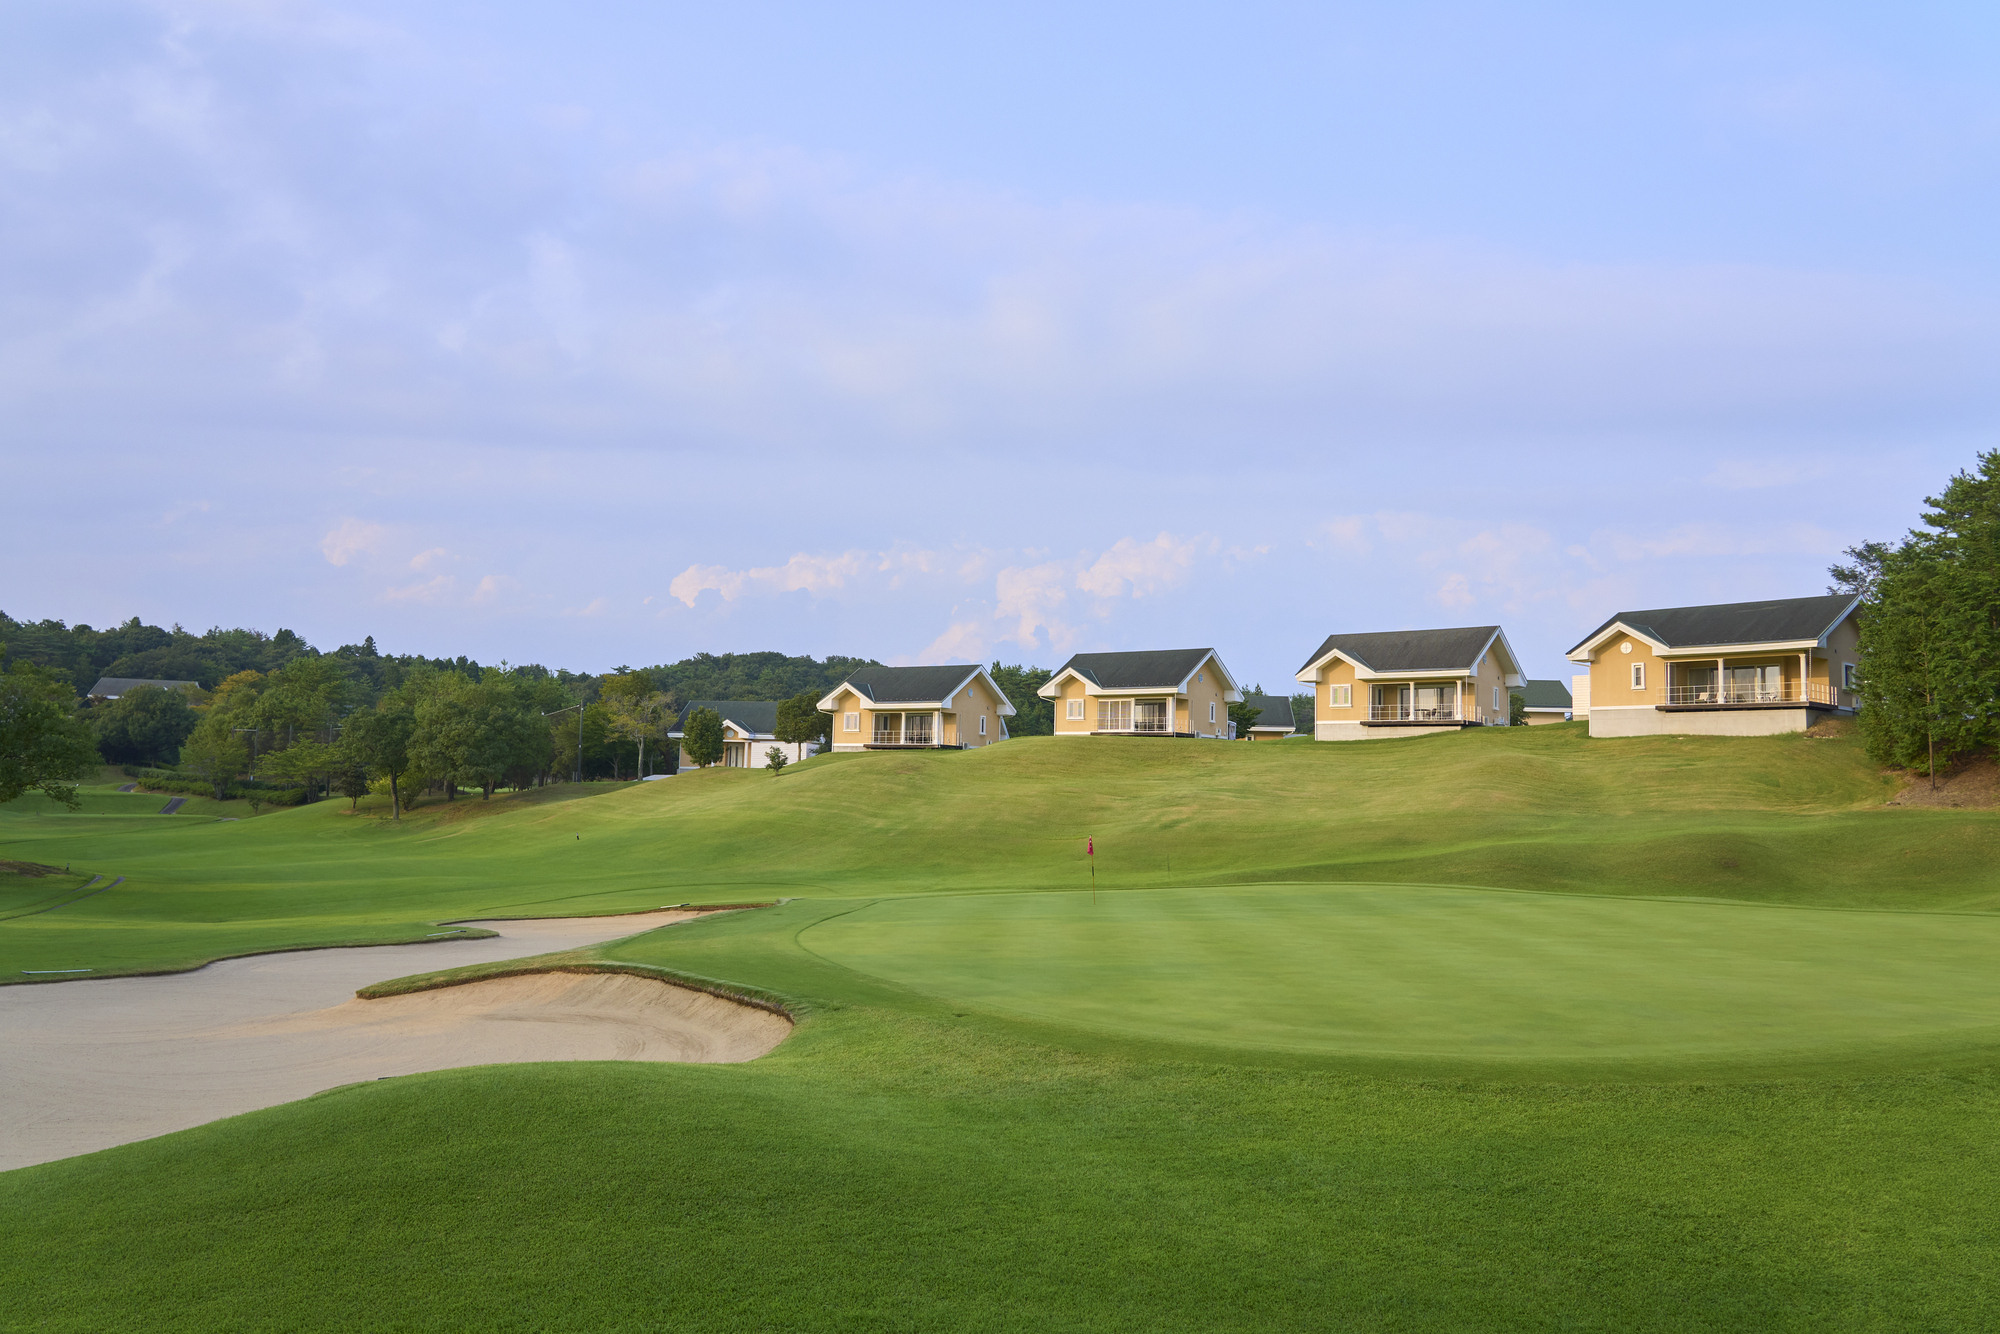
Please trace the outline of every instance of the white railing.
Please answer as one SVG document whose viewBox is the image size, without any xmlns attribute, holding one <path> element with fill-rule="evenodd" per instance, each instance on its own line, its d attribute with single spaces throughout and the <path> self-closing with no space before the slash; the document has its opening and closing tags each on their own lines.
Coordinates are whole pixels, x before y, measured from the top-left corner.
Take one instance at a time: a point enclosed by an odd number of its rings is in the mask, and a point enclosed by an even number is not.
<svg viewBox="0 0 2000 1334">
<path fill-rule="evenodd" d="M 872 744 L 876 746 L 929 746 L 933 744 L 933 732 L 926 719 L 923 726 L 912 723 L 900 729 L 881 727 L 874 728 Z"/>
<path fill-rule="evenodd" d="M 1398 721 L 1446 723 L 1460 721 L 1457 710 L 1451 706 L 1423 708 L 1382 705 L 1371 705 L 1369 721 Z"/>
<path fill-rule="evenodd" d="M 1742 706 L 1762 704 L 1793 704 L 1816 703 L 1844 708 L 1854 708 L 1854 694 L 1820 682 L 1799 683 L 1796 679 L 1758 683 L 1731 683 L 1665 687 L 1663 693 L 1664 703 L 1670 706 Z"/>
</svg>

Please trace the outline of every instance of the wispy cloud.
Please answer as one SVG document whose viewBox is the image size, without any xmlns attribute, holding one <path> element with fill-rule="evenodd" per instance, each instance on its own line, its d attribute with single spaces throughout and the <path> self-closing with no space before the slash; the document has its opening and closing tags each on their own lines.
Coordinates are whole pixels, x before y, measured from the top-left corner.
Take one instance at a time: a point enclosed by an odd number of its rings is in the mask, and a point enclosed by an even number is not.
<svg viewBox="0 0 2000 1334">
<path fill-rule="evenodd" d="M 357 555 L 375 552 L 379 547 L 386 532 L 382 525 L 349 517 L 325 534 L 320 543 L 320 548 L 326 560 L 336 566 L 345 566 Z"/>
</svg>

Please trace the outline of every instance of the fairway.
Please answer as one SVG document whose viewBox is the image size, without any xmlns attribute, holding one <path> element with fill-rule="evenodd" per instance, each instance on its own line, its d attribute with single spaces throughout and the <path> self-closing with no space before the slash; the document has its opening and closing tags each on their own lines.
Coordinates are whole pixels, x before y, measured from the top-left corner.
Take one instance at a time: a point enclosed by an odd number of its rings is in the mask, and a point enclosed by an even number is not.
<svg viewBox="0 0 2000 1334">
<path fill-rule="evenodd" d="M 1105 1032 L 1180 1043 L 1382 1057 L 1534 1062 L 1784 1058 L 1910 1042 L 1986 1042 L 2000 1036 L 2000 918 L 1571 896 L 1441 887 L 1275 885 L 1221 889 L 1086 893 L 947 896 L 882 900 L 824 920 L 799 933 L 800 945 L 829 961 L 965 1007 Z"/>
</svg>

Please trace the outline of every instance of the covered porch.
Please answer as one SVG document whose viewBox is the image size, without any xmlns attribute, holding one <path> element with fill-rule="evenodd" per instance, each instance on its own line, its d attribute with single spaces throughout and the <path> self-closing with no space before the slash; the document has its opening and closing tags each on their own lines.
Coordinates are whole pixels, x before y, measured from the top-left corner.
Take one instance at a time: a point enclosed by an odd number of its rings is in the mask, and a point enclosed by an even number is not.
<svg viewBox="0 0 2000 1334">
<path fill-rule="evenodd" d="M 1660 685 L 1655 707 L 1663 711 L 1700 711 L 1730 709 L 1779 708 L 1854 709 L 1855 694 L 1841 683 L 1828 679 L 1827 663 L 1806 652 L 1794 654 L 1722 655 L 1711 657 L 1679 657 L 1663 661 L 1666 680 Z"/>
<path fill-rule="evenodd" d="M 1402 726 L 1425 727 L 1482 725 L 1477 709 L 1465 699 L 1464 681 L 1456 678 L 1444 681 L 1415 679 L 1399 683 L 1377 683 L 1369 686 L 1368 716 L 1361 720 L 1363 726 Z"/>
<path fill-rule="evenodd" d="M 1092 735 L 1117 735 L 1194 737 L 1195 732 L 1177 730 L 1177 696 L 1163 695 L 1159 697 L 1101 698 L 1097 701 L 1096 725 L 1092 731 Z"/>
<path fill-rule="evenodd" d="M 962 749 L 957 736 L 956 715 L 935 711 L 923 712 L 874 712 L 870 739 L 862 744 L 867 749 Z"/>
</svg>

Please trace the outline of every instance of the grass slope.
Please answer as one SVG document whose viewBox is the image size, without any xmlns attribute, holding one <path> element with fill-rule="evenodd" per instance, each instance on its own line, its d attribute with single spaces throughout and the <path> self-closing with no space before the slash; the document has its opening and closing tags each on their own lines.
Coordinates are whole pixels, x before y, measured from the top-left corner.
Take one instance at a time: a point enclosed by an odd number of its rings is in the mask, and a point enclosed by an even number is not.
<svg viewBox="0 0 2000 1334">
<path fill-rule="evenodd" d="M 183 967 L 248 950 L 414 939 L 448 918 L 629 910 L 680 901 L 741 901 L 789 895 L 1045 891 L 1089 884 L 1082 843 L 1094 836 L 1102 890 L 1287 882 L 1456 884 L 1598 893 L 1689 895 L 1824 905 L 1986 910 L 2000 903 L 2000 831 L 1988 813 L 1884 808 L 1891 787 L 1849 742 L 1790 737 L 1588 740 L 1577 725 L 1483 731 L 1382 744 L 1233 746 L 1191 741 L 1026 739 L 981 751 L 853 754 L 816 758 L 774 780 L 762 771 L 714 770 L 605 791 L 592 785 L 428 808 L 400 825 L 330 802 L 232 823 L 128 813 L 132 797 L 94 793 L 83 816 L 59 814 L 35 798 L 0 807 L 0 856 L 128 877 L 117 890 L 0 934 L 0 979 L 41 967 L 93 967 L 101 973 Z"/>
<path fill-rule="evenodd" d="M 0 1327 L 30 1329 L 1674 1330 L 1985 1329 L 1997 1320 L 1990 1200 L 2000 1185 L 1990 972 L 1999 818 L 1982 812 L 1881 810 L 1887 787 L 1848 743 L 1797 739 L 1588 743 L 1571 727 L 1364 746 L 1018 742 L 981 754 L 831 756 L 784 776 L 714 772 L 561 804 L 493 806 L 396 828 L 317 807 L 232 825 L 9 813 L 0 856 L 128 874 L 127 907 L 78 905 L 66 940 L 0 921 L 10 960 L 123 942 L 131 957 L 197 957 L 232 931 L 271 941 L 493 911 L 795 895 L 784 907 L 715 917 L 589 951 L 599 958 L 751 986 L 786 997 L 804 1021 L 791 1042 L 747 1067 L 494 1066 L 359 1085 L 172 1136 L 0 1176 Z M 1581 1082 L 1556 1068 L 1581 1044 L 1624 1062 Z M 1075 845 L 1086 832 L 1103 851 L 1096 908 Z M 1480 892 L 1437 882 L 1537 889 L 1544 870 L 1569 894 Z M 1388 1074 L 1342 1058 L 1372 1052 L 1416 1061 Z M 1505 1063 L 1466 1061 L 1468 1046 L 1514 1043 Z M 1730 1068 L 1691 1077 L 1691 1055 Z"/>
</svg>

